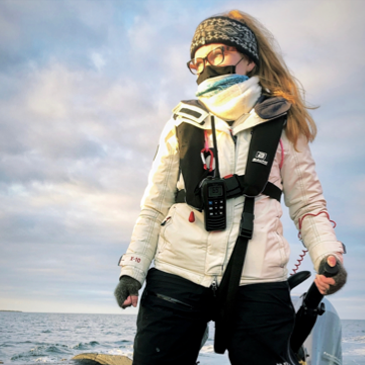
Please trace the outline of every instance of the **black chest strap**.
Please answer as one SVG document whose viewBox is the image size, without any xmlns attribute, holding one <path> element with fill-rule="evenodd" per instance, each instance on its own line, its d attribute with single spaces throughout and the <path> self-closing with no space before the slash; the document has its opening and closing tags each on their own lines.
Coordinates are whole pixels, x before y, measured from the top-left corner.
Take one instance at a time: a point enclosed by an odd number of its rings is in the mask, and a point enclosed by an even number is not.
<svg viewBox="0 0 365 365">
<path fill-rule="evenodd" d="M 232 176 L 224 178 L 225 185 L 226 189 L 226 198 L 232 198 L 237 197 L 244 194 L 244 175 L 239 176 L 237 175 L 232 175 Z M 276 199 L 279 203 L 281 199 L 282 190 L 274 184 L 268 181 L 265 187 L 261 194 L 266 195 L 273 199 Z M 186 203 L 186 194 L 185 190 L 178 190 L 175 199 L 175 203 Z"/>
<path fill-rule="evenodd" d="M 245 176 L 241 178 L 237 177 L 235 182 L 232 183 L 231 192 L 239 191 L 238 186 L 243 187 L 243 192 L 246 197 L 243 208 L 239 233 L 232 253 L 218 289 L 217 298 L 216 327 L 214 345 L 215 352 L 223 354 L 228 347 L 232 332 L 232 324 L 234 320 L 235 301 L 242 274 L 243 267 L 249 241 L 253 236 L 255 196 L 263 193 L 267 186 L 272 186 L 267 189 L 272 189 L 273 184 L 268 185 L 268 180 L 270 172 L 280 138 L 283 125 L 286 119 L 284 115 L 270 122 L 256 126 L 253 131 L 246 168 Z"/>
<path fill-rule="evenodd" d="M 247 183 L 245 181 L 245 175 L 237 175 L 235 174 L 224 178 L 226 190 L 226 197 L 231 198 L 237 197 L 241 195 L 248 195 L 246 192 L 247 188 L 246 187 Z M 274 184 L 268 181 L 261 192 L 261 194 L 267 195 L 271 198 L 275 199 L 280 202 L 281 197 L 282 193 L 282 190 Z"/>
<path fill-rule="evenodd" d="M 219 286 L 216 299 L 215 328 L 214 349 L 216 353 L 223 354 L 227 348 L 232 334 L 232 324 L 234 323 L 235 303 L 236 295 L 239 287 L 241 275 L 249 241 L 252 237 L 253 231 L 254 210 L 255 198 L 251 197 L 246 197 L 243 210 L 238 236 L 228 264 Z"/>
</svg>

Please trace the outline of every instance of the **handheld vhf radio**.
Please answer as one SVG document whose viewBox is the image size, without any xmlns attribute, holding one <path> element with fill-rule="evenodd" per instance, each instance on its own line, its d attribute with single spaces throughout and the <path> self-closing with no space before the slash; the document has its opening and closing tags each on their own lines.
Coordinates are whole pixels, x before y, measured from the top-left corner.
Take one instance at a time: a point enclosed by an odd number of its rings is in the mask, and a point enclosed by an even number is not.
<svg viewBox="0 0 365 365">
<path fill-rule="evenodd" d="M 213 138 L 214 152 L 215 164 L 214 177 L 209 176 L 201 182 L 201 189 L 204 211 L 205 230 L 210 231 L 224 230 L 226 227 L 226 193 L 224 180 L 220 178 L 218 157 L 218 153 L 214 120 L 214 116 L 211 116 L 211 121 Z"/>
<path fill-rule="evenodd" d="M 212 178 L 208 178 L 203 181 L 201 188 L 202 197 L 204 205 L 205 227 L 206 231 L 224 230 L 226 227 L 226 198 L 224 181 L 221 179 Z"/>
</svg>

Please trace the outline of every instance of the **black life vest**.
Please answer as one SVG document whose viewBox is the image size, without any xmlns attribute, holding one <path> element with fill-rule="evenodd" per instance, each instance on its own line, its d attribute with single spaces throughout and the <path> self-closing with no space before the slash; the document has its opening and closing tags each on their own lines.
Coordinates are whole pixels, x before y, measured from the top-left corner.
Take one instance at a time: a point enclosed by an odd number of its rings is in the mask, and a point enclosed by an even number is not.
<svg viewBox="0 0 365 365">
<path fill-rule="evenodd" d="M 255 111 L 261 119 L 271 119 L 253 128 L 245 174 L 240 176 L 234 175 L 225 179 L 227 198 L 243 195 L 252 197 L 264 194 L 280 201 L 281 191 L 277 186 L 268 182 L 269 175 L 279 142 L 282 130 L 286 122 L 287 112 L 292 105 L 283 98 L 262 96 L 255 107 Z M 176 127 L 180 158 L 180 167 L 186 189 L 178 191 L 176 197 L 176 203 L 185 202 L 199 211 L 203 210 L 203 205 L 199 185 L 208 176 L 209 171 L 204 169 L 201 159 L 200 154 L 204 144 L 204 129 L 197 127 L 197 123 L 203 126 L 209 113 L 205 106 L 197 100 L 190 100 L 181 102 L 174 110 L 174 118 L 180 117 L 183 121 Z"/>
</svg>

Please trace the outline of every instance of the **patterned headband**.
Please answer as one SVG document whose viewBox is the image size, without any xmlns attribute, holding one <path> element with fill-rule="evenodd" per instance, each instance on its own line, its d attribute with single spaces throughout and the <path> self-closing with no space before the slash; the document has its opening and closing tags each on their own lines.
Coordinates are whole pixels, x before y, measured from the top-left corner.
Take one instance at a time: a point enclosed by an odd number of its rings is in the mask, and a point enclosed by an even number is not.
<svg viewBox="0 0 365 365">
<path fill-rule="evenodd" d="M 236 47 L 238 51 L 248 56 L 258 65 L 259 60 L 257 40 L 252 30 L 243 23 L 237 20 L 226 17 L 219 16 L 209 18 L 200 23 L 195 32 L 190 49 L 191 58 L 194 58 L 195 51 L 201 46 L 214 43 L 222 43 L 229 46 Z"/>
</svg>

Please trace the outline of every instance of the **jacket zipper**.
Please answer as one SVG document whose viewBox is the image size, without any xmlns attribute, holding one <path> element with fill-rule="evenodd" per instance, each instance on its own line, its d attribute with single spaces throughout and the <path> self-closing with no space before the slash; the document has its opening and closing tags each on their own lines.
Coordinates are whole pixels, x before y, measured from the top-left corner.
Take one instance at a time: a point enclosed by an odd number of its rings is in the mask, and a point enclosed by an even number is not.
<svg viewBox="0 0 365 365">
<path fill-rule="evenodd" d="M 148 292 L 151 294 L 161 299 L 169 302 L 173 304 L 179 304 L 186 307 L 190 309 L 193 309 L 193 306 L 192 306 L 177 299 L 161 294 L 153 292 Z"/>
<path fill-rule="evenodd" d="M 233 135 L 233 130 L 232 129 L 228 130 L 230 131 L 230 134 L 232 139 L 234 143 L 235 146 L 236 144 L 237 138 L 238 137 Z"/>
<path fill-rule="evenodd" d="M 234 174 L 238 173 L 236 172 L 237 166 L 237 151 L 239 151 L 239 142 L 238 135 L 235 143 L 234 146 Z"/>
</svg>

